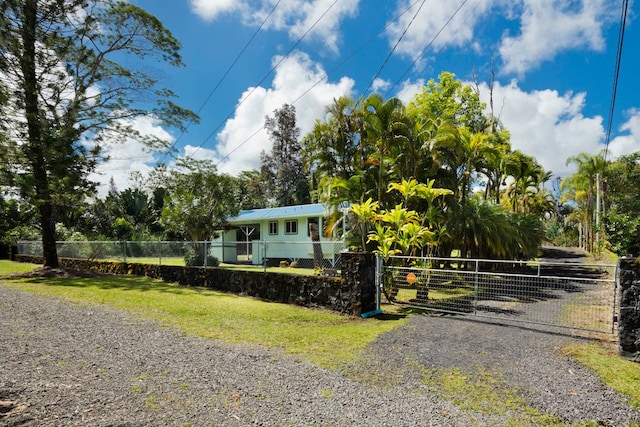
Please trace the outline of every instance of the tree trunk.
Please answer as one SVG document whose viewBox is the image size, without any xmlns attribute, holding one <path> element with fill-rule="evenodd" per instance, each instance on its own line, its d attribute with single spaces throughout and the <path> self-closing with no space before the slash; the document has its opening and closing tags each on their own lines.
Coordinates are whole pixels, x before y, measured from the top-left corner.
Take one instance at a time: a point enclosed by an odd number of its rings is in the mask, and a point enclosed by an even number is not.
<svg viewBox="0 0 640 427">
<path fill-rule="evenodd" d="M 28 141 L 24 150 L 30 151 L 31 165 L 33 171 L 36 200 L 40 214 L 40 221 L 42 228 L 44 267 L 58 268 L 58 262 L 55 233 L 55 225 L 53 219 L 53 207 L 49 187 L 49 182 L 46 167 L 46 162 L 43 149 L 43 141 L 38 99 L 38 82 L 36 70 L 36 41 L 38 0 L 26 0 L 23 7 L 23 13 L 22 38 L 24 51 L 20 60 L 21 69 L 24 81 L 25 99 L 25 111 L 28 133 Z"/>
<path fill-rule="evenodd" d="M 59 265 L 57 251 L 55 231 L 55 223 L 53 220 L 53 210 L 51 202 L 45 202 L 40 205 L 39 210 L 41 219 L 40 220 L 42 231 L 43 254 L 45 267 L 57 268 Z"/>
<path fill-rule="evenodd" d="M 319 227 L 318 224 L 311 223 L 309 225 L 309 229 L 311 237 L 313 250 L 314 260 L 314 268 L 321 269 L 323 268 L 323 264 L 324 258 L 320 241 Z"/>
</svg>

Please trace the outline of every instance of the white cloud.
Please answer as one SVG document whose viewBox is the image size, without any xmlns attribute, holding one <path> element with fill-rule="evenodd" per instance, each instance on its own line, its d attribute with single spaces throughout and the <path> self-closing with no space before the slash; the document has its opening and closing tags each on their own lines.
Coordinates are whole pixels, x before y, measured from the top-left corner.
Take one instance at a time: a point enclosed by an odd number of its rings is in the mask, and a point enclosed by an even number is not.
<svg viewBox="0 0 640 427">
<path fill-rule="evenodd" d="M 548 170 L 557 176 L 565 176 L 574 172 L 574 166 L 566 164 L 566 158 L 585 152 L 596 154 L 604 148 L 604 130 L 601 116 L 585 117 L 582 113 L 585 103 L 586 95 L 582 93 L 575 94 L 571 93 L 560 94 L 552 89 L 526 92 L 519 88 L 513 80 L 510 84 L 504 86 L 497 82 L 494 87 L 494 99 L 495 113 L 510 132 L 512 148 L 533 156 Z M 486 84 L 480 84 L 481 99 L 488 104 L 489 89 Z"/>
<path fill-rule="evenodd" d="M 154 169 L 152 165 L 155 161 L 153 154 L 148 151 L 143 143 L 135 139 L 129 138 L 122 140 L 105 141 L 103 145 L 103 154 L 109 156 L 110 160 L 98 166 L 95 173 L 91 174 L 89 179 L 99 184 L 98 193 L 102 198 L 108 191 L 111 178 L 113 178 L 118 189 L 122 190 L 130 187 L 129 176 L 131 172 L 139 172 L 144 176 Z M 143 135 L 152 135 L 172 143 L 174 138 L 161 127 L 158 120 L 150 117 L 139 117 L 131 120 L 131 126 Z"/>
<path fill-rule="evenodd" d="M 304 36 L 310 30 L 309 37 L 321 40 L 329 51 L 334 52 L 338 50 L 340 24 L 344 19 L 355 16 L 358 10 L 359 0 L 345 0 L 337 2 L 333 0 L 292 0 L 281 2 L 274 8 L 277 0 L 191 0 L 192 10 L 198 15 L 207 20 L 214 20 L 224 13 L 239 13 L 243 24 L 253 26 L 260 25 L 273 9 L 273 13 L 266 22 L 263 28 L 287 32 L 291 38 L 296 40 Z"/>
<path fill-rule="evenodd" d="M 631 154 L 640 151 L 640 109 L 632 109 L 627 112 L 628 116 L 629 116 L 626 122 L 620 127 L 620 131 L 626 132 L 626 134 L 618 136 L 611 140 L 608 149 L 609 159 L 613 159 L 623 155 Z"/>
<path fill-rule="evenodd" d="M 603 32 L 603 26 L 611 21 L 613 8 L 610 0 L 582 0 L 577 8 L 575 2 L 565 2 L 554 0 L 524 0 L 524 9 L 521 16 L 520 34 L 516 36 L 504 36 L 499 51 L 504 63 L 502 73 L 514 73 L 520 76 L 531 69 L 535 68 L 542 62 L 552 59 L 562 51 L 573 49 L 589 49 L 599 51 L 605 48 Z"/>
<path fill-rule="evenodd" d="M 395 51 L 399 54 L 415 58 L 430 44 L 430 52 L 437 52 L 446 47 L 470 47 L 476 51 L 477 47 L 472 42 L 475 27 L 492 7 L 492 0 L 479 0 L 462 7 L 453 19 L 451 18 L 459 6 L 459 2 L 445 1 L 429 1 L 417 12 L 422 2 L 415 2 L 414 6 L 401 16 L 399 20 L 389 26 L 386 33 L 391 46 L 395 45 L 406 29 L 406 33 Z M 398 1 L 398 7 L 395 15 L 399 14 L 407 9 L 413 0 Z M 451 19 L 443 31 L 440 29 Z M 411 22 L 415 15 L 415 21 Z"/>
<path fill-rule="evenodd" d="M 315 24 L 311 34 L 314 38 L 318 38 L 324 42 L 327 48 L 334 52 L 338 52 L 339 32 L 341 21 L 346 18 L 355 16 L 357 12 L 359 0 L 340 1 L 336 3 L 332 0 L 317 0 L 313 1 L 293 1 L 285 3 L 284 9 L 284 13 L 280 12 L 282 18 L 277 29 L 287 29 L 289 26 L 286 21 L 292 21 L 293 23 L 289 30 L 291 37 L 297 39 L 301 37 Z"/>
<path fill-rule="evenodd" d="M 425 83 L 425 79 L 420 79 L 414 82 L 408 81 L 403 82 L 402 86 L 398 92 L 395 96 L 401 100 L 405 106 L 409 104 L 417 93 L 421 93 L 424 87 Z"/>
<path fill-rule="evenodd" d="M 191 6 L 194 13 L 206 20 L 214 20 L 221 14 L 234 12 L 246 8 L 246 3 L 240 0 L 191 0 Z"/>
<path fill-rule="evenodd" d="M 215 156 L 220 161 L 219 170 L 235 175 L 244 170 L 259 168 L 261 151 L 271 151 L 271 144 L 265 131 L 261 130 L 266 115 L 272 116 L 274 111 L 286 103 L 293 104 L 296 109 L 297 124 L 303 136 L 312 130 L 315 120 L 323 116 L 324 110 L 334 99 L 344 95 L 351 95 L 354 84 L 353 80 L 344 77 L 334 84 L 326 81 L 327 76 L 324 70 L 304 53 L 298 52 L 281 61 L 281 56 L 273 59 L 274 64 L 279 63 L 271 88 L 260 87 L 247 89 L 240 99 L 246 99 L 239 104 L 233 118 L 229 119 L 217 137 L 218 143 Z M 198 155 L 213 158 L 210 150 Z"/>
<path fill-rule="evenodd" d="M 391 82 L 380 78 L 375 78 L 371 85 L 371 91 L 374 92 L 382 92 L 386 90 L 391 86 Z"/>
<path fill-rule="evenodd" d="M 386 32 L 390 46 L 395 45 L 401 36 L 402 40 L 396 49 L 396 53 L 415 59 L 428 47 L 427 52 L 436 53 L 449 48 L 460 48 L 480 53 L 484 48 L 475 31 L 487 20 L 489 13 L 512 21 L 519 18 L 520 26 L 518 34 L 505 33 L 499 44 L 499 53 L 504 63 L 500 73 L 522 75 L 545 61 L 551 60 L 561 52 L 574 49 L 584 49 L 600 51 L 605 47 L 603 28 L 615 20 L 618 8 L 613 0 L 588 0 L 572 1 L 546 0 L 479 0 L 463 5 L 455 15 L 461 2 L 427 1 L 418 12 L 422 3 L 409 0 L 400 0 L 395 14 L 406 11 L 397 22 L 391 23 Z M 422 68 L 426 60 L 424 56 L 418 60 L 418 68 Z"/>
</svg>

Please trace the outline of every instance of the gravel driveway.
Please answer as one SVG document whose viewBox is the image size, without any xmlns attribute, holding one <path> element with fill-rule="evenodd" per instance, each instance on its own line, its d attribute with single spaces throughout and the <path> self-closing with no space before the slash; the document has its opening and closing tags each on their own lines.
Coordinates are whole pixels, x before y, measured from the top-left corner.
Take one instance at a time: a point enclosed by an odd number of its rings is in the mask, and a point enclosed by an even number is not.
<svg viewBox="0 0 640 427">
<path fill-rule="evenodd" d="M 425 370 L 458 368 L 464 372 L 492 372 L 526 399 L 526 405 L 570 423 L 594 421 L 602 425 L 620 426 L 640 422 L 640 414 L 629 407 L 623 398 L 603 385 L 595 376 L 557 350 L 578 339 L 522 328 L 437 316 L 413 316 L 405 326 L 381 336 L 368 348 L 366 360 L 341 371 L 326 370 L 273 349 L 244 345 L 229 345 L 215 340 L 186 336 L 175 330 L 107 307 L 84 305 L 36 295 L 0 286 L 0 399 L 11 412 L 0 419 L 0 425 L 9 426 L 319 426 L 498 426 L 513 423 L 513 413 L 492 414 L 460 408 L 420 381 Z M 355 380 L 364 371 L 381 373 L 386 388 Z"/>
</svg>

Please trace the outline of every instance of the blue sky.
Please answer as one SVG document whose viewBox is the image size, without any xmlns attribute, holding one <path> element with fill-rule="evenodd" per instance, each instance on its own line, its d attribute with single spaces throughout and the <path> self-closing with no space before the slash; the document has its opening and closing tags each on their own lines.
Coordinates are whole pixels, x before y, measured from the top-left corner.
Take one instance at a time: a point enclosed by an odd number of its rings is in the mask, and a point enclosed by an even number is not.
<svg viewBox="0 0 640 427">
<path fill-rule="evenodd" d="M 460 80 L 471 83 L 476 74 L 482 99 L 488 102 L 491 59 L 495 59 L 494 112 L 511 132 L 512 146 L 534 156 L 558 177 L 572 173 L 572 167 L 564 165 L 567 157 L 583 152 L 598 153 L 604 146 L 610 104 L 622 4 L 622 0 L 394 0 L 129 0 L 158 17 L 183 45 L 182 55 L 187 66 L 176 69 L 157 64 L 147 64 L 161 79 L 161 83 L 178 93 L 178 104 L 199 112 L 201 123 L 190 125 L 185 133 L 162 128 L 150 118 L 138 120 L 139 129 L 160 135 L 175 144 L 180 156 L 214 160 L 220 171 L 233 174 L 259 167 L 260 152 L 271 147 L 263 127 L 264 117 L 288 102 L 296 107 L 299 128 L 306 134 L 333 99 L 343 95 L 359 96 L 376 91 L 408 102 L 424 83 L 444 71 L 454 72 Z M 640 97 L 633 77 L 640 75 L 640 39 L 635 4 L 630 2 L 611 142 L 609 148 L 610 158 L 640 150 Z M 120 189 L 128 188 L 130 171 L 148 172 L 159 158 L 171 163 L 170 159 L 146 153 L 134 140 L 108 148 L 113 160 L 101 166 L 99 180 L 106 184 L 112 176 Z M 255 33 L 255 37 L 241 56 L 237 57 Z"/>
</svg>

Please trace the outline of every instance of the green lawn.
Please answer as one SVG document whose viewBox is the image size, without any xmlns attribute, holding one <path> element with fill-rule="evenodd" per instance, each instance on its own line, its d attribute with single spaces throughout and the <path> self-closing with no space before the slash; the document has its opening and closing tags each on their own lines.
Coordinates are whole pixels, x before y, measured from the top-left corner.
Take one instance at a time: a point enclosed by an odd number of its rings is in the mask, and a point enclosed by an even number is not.
<svg viewBox="0 0 640 427">
<path fill-rule="evenodd" d="M 90 304 L 104 304 L 176 327 L 188 334 L 219 339 L 230 343 L 247 342 L 282 348 L 287 353 L 297 355 L 326 367 L 334 367 L 354 360 L 359 357 L 366 346 L 380 334 L 398 327 L 406 321 L 402 316 L 381 316 L 364 320 L 359 318 L 344 316 L 325 310 L 315 310 L 289 305 L 259 301 L 255 299 L 205 289 L 189 288 L 135 276 L 102 276 L 90 278 L 11 278 L 10 273 L 28 271 L 37 266 L 0 260 L 0 285 L 16 288 L 43 295 L 53 296 Z"/>
<path fill-rule="evenodd" d="M 127 257 L 127 262 L 131 263 L 150 264 L 158 264 L 176 266 L 184 266 L 185 262 L 183 257 L 164 257 L 160 259 L 159 257 Z M 313 275 L 318 273 L 314 269 L 283 267 L 267 267 L 266 272 L 272 272 L 285 273 L 307 275 Z M 264 267 L 259 265 L 245 264 L 238 264 L 220 263 L 219 268 L 248 271 L 265 271 Z M 123 262 L 123 259 L 109 259 L 105 261 Z"/>
</svg>

